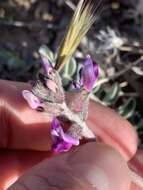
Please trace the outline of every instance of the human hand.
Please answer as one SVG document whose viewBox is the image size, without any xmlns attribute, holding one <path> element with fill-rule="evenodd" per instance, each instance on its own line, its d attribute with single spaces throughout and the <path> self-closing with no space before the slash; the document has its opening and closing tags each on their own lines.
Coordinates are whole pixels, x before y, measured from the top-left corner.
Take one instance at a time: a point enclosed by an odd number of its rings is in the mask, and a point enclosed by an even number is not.
<svg viewBox="0 0 143 190">
<path fill-rule="evenodd" d="M 0 142 L 0 147 L 4 149 L 0 153 L 0 169 L 1 173 L 0 178 L 0 189 L 5 190 L 8 186 L 10 190 L 19 190 L 28 189 L 32 190 L 55 189 L 70 189 L 74 190 L 83 188 L 83 190 L 94 189 L 126 190 L 130 189 L 135 190 L 135 187 L 130 188 L 131 184 L 131 179 L 128 167 L 127 166 L 127 161 L 132 158 L 136 151 L 137 145 L 137 136 L 134 130 L 130 124 L 119 116 L 109 108 L 106 108 L 97 103 L 91 103 L 89 110 L 88 126 L 100 137 L 100 141 L 105 143 L 88 143 L 74 149 L 67 153 L 54 156 L 50 151 L 51 143 L 49 130 L 51 118 L 48 118 L 45 114 L 31 110 L 21 95 L 21 91 L 28 88 L 28 85 L 24 83 L 11 82 L 5 81 L 0 81 L 0 121 L 1 125 Z M 33 166 L 34 168 L 27 170 Z M 22 173 L 24 175 L 19 178 Z M 13 184 L 15 180 L 17 180 L 15 184 Z"/>
</svg>

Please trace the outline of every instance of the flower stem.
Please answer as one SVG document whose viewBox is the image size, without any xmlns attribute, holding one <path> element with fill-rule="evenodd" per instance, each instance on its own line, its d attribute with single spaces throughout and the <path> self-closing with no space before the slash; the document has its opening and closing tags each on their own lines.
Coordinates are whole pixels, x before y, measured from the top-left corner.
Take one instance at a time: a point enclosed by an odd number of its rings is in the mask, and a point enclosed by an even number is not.
<svg viewBox="0 0 143 190">
<path fill-rule="evenodd" d="M 66 104 L 67 103 L 63 103 L 62 105 L 61 103 L 61 107 L 64 111 L 63 114 L 71 121 L 75 122 L 78 126 L 82 127 L 83 131 L 82 129 L 82 136 L 86 138 L 92 139 L 95 138 L 95 134 L 88 128 L 86 124 L 77 114 L 72 112 L 68 107 Z"/>
</svg>

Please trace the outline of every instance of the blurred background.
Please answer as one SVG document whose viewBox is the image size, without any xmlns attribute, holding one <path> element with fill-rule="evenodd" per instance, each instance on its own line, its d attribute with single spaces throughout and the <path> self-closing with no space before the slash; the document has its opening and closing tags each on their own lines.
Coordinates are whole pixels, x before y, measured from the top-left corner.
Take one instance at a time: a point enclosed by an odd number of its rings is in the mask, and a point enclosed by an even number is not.
<svg viewBox="0 0 143 190">
<path fill-rule="evenodd" d="M 113 108 L 132 123 L 138 132 L 140 139 L 140 146 L 143 146 L 143 0 L 107 0 L 102 9 L 100 16 L 88 34 L 83 40 L 75 55 L 67 65 L 62 73 L 64 87 L 68 90 L 68 85 L 71 79 L 77 79 L 78 72 L 80 68 L 80 64 L 87 53 L 92 55 L 94 59 L 100 66 L 100 77 L 92 93 L 92 99 L 100 102 L 105 105 Z M 70 0 L 0 0 L 0 78 L 3 79 L 18 81 L 25 81 L 34 80 L 41 66 L 38 51 L 41 45 L 45 44 L 48 47 L 46 51 L 51 57 L 54 60 L 56 56 L 56 52 L 67 27 L 76 5 L 78 1 Z"/>
</svg>

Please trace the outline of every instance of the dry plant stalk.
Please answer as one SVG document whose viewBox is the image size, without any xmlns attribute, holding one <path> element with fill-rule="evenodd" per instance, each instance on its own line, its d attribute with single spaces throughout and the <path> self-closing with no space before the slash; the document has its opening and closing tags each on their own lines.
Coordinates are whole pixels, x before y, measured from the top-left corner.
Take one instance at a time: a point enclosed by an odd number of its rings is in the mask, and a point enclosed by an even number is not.
<svg viewBox="0 0 143 190">
<path fill-rule="evenodd" d="M 76 10 L 74 14 L 66 34 L 60 48 L 58 56 L 58 61 L 55 68 L 56 70 L 60 71 L 69 60 L 74 53 L 83 38 L 89 30 L 98 17 L 100 12 L 102 8 L 103 2 L 102 0 L 96 1 L 98 0 L 93 1 L 89 0 L 91 1 L 80 0 Z"/>
</svg>

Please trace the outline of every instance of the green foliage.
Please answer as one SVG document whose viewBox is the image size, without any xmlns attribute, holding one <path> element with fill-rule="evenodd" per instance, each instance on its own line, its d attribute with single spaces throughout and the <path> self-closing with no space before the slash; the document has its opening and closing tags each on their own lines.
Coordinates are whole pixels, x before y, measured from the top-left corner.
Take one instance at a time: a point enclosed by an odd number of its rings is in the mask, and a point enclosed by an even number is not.
<svg viewBox="0 0 143 190">
<path fill-rule="evenodd" d="M 7 65 L 7 69 L 10 71 L 17 69 L 21 69 L 24 68 L 24 62 L 14 53 L 4 49 L 0 49 L 0 54 L 1 64 L 6 65 Z"/>
<path fill-rule="evenodd" d="M 34 80 L 36 77 L 36 75 L 39 70 L 39 64 L 36 64 L 39 62 L 37 62 L 33 59 L 29 59 L 25 62 L 18 53 L 13 52 L 3 48 L 0 48 L 0 75 L 2 79 L 4 79 L 20 81 Z M 31 75 L 31 71 L 35 72 Z"/>
<path fill-rule="evenodd" d="M 71 80 L 68 78 L 62 77 L 62 82 L 64 87 L 66 88 L 69 84 Z"/>
<path fill-rule="evenodd" d="M 111 85 L 110 88 L 105 87 L 101 86 L 95 88 L 93 92 L 94 96 L 97 96 L 100 101 L 101 102 L 105 105 L 109 106 L 114 107 L 115 110 L 117 108 L 117 110 L 119 113 L 119 114 L 128 119 L 132 117 L 133 116 L 136 109 L 136 102 L 134 98 L 128 98 L 130 99 L 122 98 L 124 99 L 124 103 L 120 104 L 118 107 L 115 105 L 118 100 L 119 100 L 121 92 L 121 89 L 118 83 L 116 82 Z"/>
<path fill-rule="evenodd" d="M 118 83 L 114 83 L 111 87 L 110 89 L 106 90 L 106 93 L 104 98 L 103 101 L 106 102 L 107 105 L 111 105 L 115 103 L 117 100 L 119 96 L 120 88 L 120 87 Z"/>
<path fill-rule="evenodd" d="M 120 87 L 118 83 L 114 83 L 114 84 L 107 88 L 106 86 L 106 88 L 101 85 L 96 86 L 96 88 L 94 88 L 92 93 L 96 96 L 97 96 L 100 101 L 101 101 L 106 105 L 111 106 L 115 104 L 118 99 L 120 95 L 120 91 L 121 91 Z"/>
<path fill-rule="evenodd" d="M 77 69 L 77 64 L 75 58 L 71 57 L 73 58 L 70 58 L 69 62 L 65 65 L 62 76 L 65 78 L 70 79 L 68 80 L 72 80 L 72 78 L 75 73 Z"/>
<path fill-rule="evenodd" d="M 129 98 L 124 104 L 120 106 L 118 110 L 120 114 L 124 117 L 128 119 L 129 118 L 132 116 L 133 116 L 134 113 L 136 108 L 136 102 L 134 98 Z"/>
<path fill-rule="evenodd" d="M 47 58 L 51 63 L 54 67 L 56 59 L 56 56 L 46 45 L 42 45 L 39 50 L 39 51 L 41 54 L 42 55 L 46 57 L 47 57 Z"/>
<path fill-rule="evenodd" d="M 76 58 L 71 57 L 73 58 L 70 58 L 69 63 L 66 64 L 63 69 L 62 74 L 62 78 L 63 86 L 66 87 L 68 86 L 71 81 L 72 81 L 74 77 L 73 76 L 75 75 L 77 68 L 77 63 L 75 59 Z"/>
</svg>

